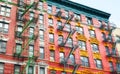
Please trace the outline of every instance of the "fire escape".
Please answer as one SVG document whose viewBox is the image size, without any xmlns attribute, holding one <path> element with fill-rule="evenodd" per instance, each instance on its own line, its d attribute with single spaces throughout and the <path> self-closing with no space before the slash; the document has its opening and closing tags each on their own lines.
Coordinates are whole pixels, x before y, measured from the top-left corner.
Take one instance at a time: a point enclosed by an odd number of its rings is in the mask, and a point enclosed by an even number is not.
<svg viewBox="0 0 120 74">
<path fill-rule="evenodd" d="M 66 20 L 67 21 L 63 24 L 65 25 L 58 25 L 57 29 L 58 31 L 62 31 L 66 33 L 66 31 L 68 35 L 64 38 L 65 37 L 59 38 L 58 39 L 58 46 L 66 48 L 69 48 L 70 50 L 69 54 L 63 59 L 60 63 L 64 65 L 64 71 L 67 66 L 68 64 L 69 66 L 68 61 L 69 59 L 71 54 L 75 51 L 78 47 L 77 43 L 74 42 L 71 37 L 72 37 L 72 36 L 75 32 L 76 30 L 71 28 L 71 26 L 69 23 L 69 21 L 71 21 L 73 19 L 74 15 L 69 15 L 69 17 L 66 17 L 62 16 L 62 12 L 60 10 L 55 16 L 59 18 L 62 18 Z M 73 60 L 71 61 L 75 63 L 72 63 L 74 68 L 72 72 L 72 74 L 75 74 L 77 69 L 79 68 L 80 64 L 78 64 L 74 61 Z M 69 29 L 67 29 L 69 28 L 65 26 L 68 25 L 69 25 L 70 25 L 70 26 Z"/>
<path fill-rule="evenodd" d="M 30 11 L 29 10 L 31 9 L 36 10 L 37 8 L 37 6 L 38 2 L 34 2 L 29 5 L 28 5 L 23 2 L 23 10 L 21 10 L 22 12 L 22 14 L 20 14 L 20 19 L 22 19 L 22 20 L 25 25 L 24 24 L 23 28 L 21 32 L 16 32 L 16 36 L 21 37 L 23 41 L 22 47 L 18 49 L 20 49 L 20 52 L 18 52 L 17 53 L 16 48 L 13 53 L 14 53 L 14 57 L 22 58 L 20 57 L 24 58 L 28 58 L 28 59 L 24 68 L 21 73 L 22 74 L 24 74 L 27 67 L 31 66 L 29 65 L 34 65 L 36 60 L 37 60 L 38 55 L 39 57 L 39 53 L 37 53 L 37 50 L 36 52 L 33 47 L 33 51 L 32 54 L 28 52 L 31 50 L 28 50 L 28 47 L 31 42 L 35 42 L 38 36 L 38 33 L 35 31 L 36 27 L 36 23 L 38 19 L 38 17 L 33 16 L 32 18 L 28 20 L 26 17 L 27 13 L 29 12 L 30 15 Z M 30 33 L 29 31 L 29 35 L 25 33 L 28 28 L 30 31 L 30 27 L 33 26 L 33 30 L 34 28 L 33 33 Z M 22 53 L 25 52 L 26 50 L 28 54 L 26 55 Z M 19 11 L 18 14 L 19 16 Z"/>
<path fill-rule="evenodd" d="M 104 25 L 106 24 L 101 25 L 100 29 L 105 30 L 107 30 L 109 32 L 107 37 L 105 34 L 104 36 L 104 40 L 102 41 L 108 43 L 112 44 L 112 50 L 110 53 L 110 49 L 108 52 L 107 50 L 108 54 L 106 56 L 110 58 L 114 58 L 118 61 L 116 63 L 116 67 L 112 72 L 111 70 L 111 74 L 120 74 L 120 54 L 117 52 L 120 52 L 116 50 L 116 44 L 119 43 L 120 43 L 120 41 L 118 40 L 115 41 L 114 39 L 113 41 L 114 37 L 112 35 L 113 30 L 116 29 L 115 24 L 109 23 L 109 25 Z"/>
<path fill-rule="evenodd" d="M 19 24 L 23 26 L 20 27 L 22 27 L 22 31 L 20 31 L 16 30 L 15 33 L 15 38 L 20 40 L 24 43 L 21 44 L 22 46 L 18 48 L 14 47 L 13 50 L 13 56 L 16 58 L 20 59 L 24 59 L 23 62 L 25 62 L 25 65 L 20 74 L 24 74 L 26 73 L 25 71 L 27 68 L 28 67 L 32 65 L 33 66 L 35 65 L 35 61 L 36 61 L 39 55 L 39 51 L 35 50 L 34 49 L 33 47 L 33 51 L 32 53 L 34 54 L 29 53 L 29 49 L 28 48 L 30 47 L 28 47 L 33 41 L 33 44 L 36 40 L 38 36 L 38 31 L 36 29 L 38 28 L 36 24 L 38 20 L 38 16 L 33 16 L 31 19 L 29 18 L 28 17 L 29 12 L 30 14 L 30 10 L 37 10 L 37 8 L 38 2 L 35 2 L 35 1 L 30 4 L 27 4 L 20 0 L 18 2 L 18 4 L 13 3 L 5 0 L 0 0 L 0 2 L 1 2 L 12 5 L 18 7 L 17 11 L 18 11 L 17 15 L 17 19 L 16 20 L 24 24 L 22 25 L 23 24 Z M 33 27 L 33 33 L 28 32 L 30 31 L 30 27 Z M 18 26 L 19 25 L 15 26 L 18 27 Z"/>
</svg>

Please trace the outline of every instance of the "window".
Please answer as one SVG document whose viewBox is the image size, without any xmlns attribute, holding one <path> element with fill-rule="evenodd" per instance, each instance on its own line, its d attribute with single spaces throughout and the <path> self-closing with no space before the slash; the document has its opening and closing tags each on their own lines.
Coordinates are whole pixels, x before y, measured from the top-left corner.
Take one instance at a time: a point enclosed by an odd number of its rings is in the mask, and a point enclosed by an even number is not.
<svg viewBox="0 0 120 74">
<path fill-rule="evenodd" d="M 21 6 L 25 5 L 24 0 L 18 0 L 18 5 Z"/>
<path fill-rule="evenodd" d="M 58 44 L 64 43 L 63 42 L 63 36 L 59 35 L 58 38 Z"/>
<path fill-rule="evenodd" d="M 50 61 L 55 61 L 55 51 L 51 50 L 50 51 Z"/>
<path fill-rule="evenodd" d="M 1 41 L 0 39 L 0 53 L 5 53 L 6 51 L 6 42 L 5 41 Z"/>
<path fill-rule="evenodd" d="M 92 18 L 88 17 L 87 18 L 87 23 L 88 25 L 92 25 L 93 23 L 92 22 Z"/>
<path fill-rule="evenodd" d="M 60 11 L 60 8 L 56 7 L 56 13 Z"/>
<path fill-rule="evenodd" d="M 116 63 L 116 66 L 117 72 L 120 72 L 120 63 L 118 63 L 120 62 Z"/>
<path fill-rule="evenodd" d="M 110 55 L 109 47 L 107 46 L 105 46 L 106 51 L 106 55 Z"/>
<path fill-rule="evenodd" d="M 66 9 L 65 13 L 65 17 L 68 18 L 69 17 L 69 13 Z"/>
<path fill-rule="evenodd" d="M 70 54 L 70 58 L 69 56 L 70 62 L 71 64 L 75 64 L 75 58 L 73 54 Z"/>
<path fill-rule="evenodd" d="M 95 39 L 96 35 L 94 30 L 93 30 L 89 30 L 90 37 L 94 37 Z"/>
<path fill-rule="evenodd" d="M 116 49 L 114 48 L 112 48 L 112 55 L 116 55 Z"/>
<path fill-rule="evenodd" d="M 48 5 L 48 13 L 51 14 L 52 12 L 52 6 L 50 5 Z"/>
<path fill-rule="evenodd" d="M 20 53 L 22 49 L 22 45 L 20 44 L 16 44 L 16 53 L 19 54 Z"/>
<path fill-rule="evenodd" d="M 4 6 L 1 5 L 0 8 L 0 15 L 10 17 L 10 13 L 11 9 L 10 7 Z"/>
<path fill-rule="evenodd" d="M 80 21 L 81 19 L 80 15 L 75 13 L 74 15 L 75 19 L 75 20 Z"/>
<path fill-rule="evenodd" d="M 60 54 L 60 62 L 64 62 L 65 57 L 64 56 L 64 52 L 60 52 L 59 56 Z"/>
<path fill-rule="evenodd" d="M 22 32 L 23 27 L 22 26 L 18 26 L 17 29 L 18 32 Z"/>
<path fill-rule="evenodd" d="M 18 10 L 17 15 L 17 20 L 18 20 L 22 21 L 23 19 L 23 17 L 21 17 L 23 13 L 23 11 L 22 10 Z"/>
<path fill-rule="evenodd" d="M 40 47 L 40 59 L 44 59 L 44 53 L 45 55 L 44 51 L 44 47 Z"/>
<path fill-rule="evenodd" d="M 89 67 L 89 62 L 88 57 L 81 56 L 80 58 L 82 63 L 82 66 Z"/>
<path fill-rule="evenodd" d="M 14 74 L 20 74 L 20 65 L 15 65 L 14 68 Z"/>
<path fill-rule="evenodd" d="M 66 23 L 64 27 L 65 29 L 64 30 L 68 32 L 72 31 L 71 30 L 71 25 L 68 23 Z"/>
<path fill-rule="evenodd" d="M 61 74 L 65 74 L 67 73 L 63 71 L 62 73 L 61 71 Z"/>
<path fill-rule="evenodd" d="M 34 17 L 34 12 L 30 12 L 29 17 L 30 15 L 30 19 L 31 21 Z"/>
<path fill-rule="evenodd" d="M 84 34 L 83 28 L 78 26 L 76 26 L 76 31 L 81 34 Z"/>
<path fill-rule="evenodd" d="M 48 18 L 50 19 L 48 19 L 49 26 L 53 26 L 53 19 Z"/>
<path fill-rule="evenodd" d="M 62 26 L 62 22 L 61 21 L 57 21 L 57 25 L 60 26 Z"/>
<path fill-rule="evenodd" d="M 72 38 L 68 38 L 68 39 L 66 43 L 68 47 L 72 47 L 73 42 Z"/>
<path fill-rule="evenodd" d="M 79 48 L 83 50 L 86 50 L 86 43 L 83 41 L 78 41 Z"/>
<path fill-rule="evenodd" d="M 99 49 L 97 44 L 91 44 L 91 45 L 93 52 L 99 52 Z"/>
<path fill-rule="evenodd" d="M 109 63 L 110 71 L 114 71 L 114 69 L 113 62 L 110 61 Z"/>
<path fill-rule="evenodd" d="M 99 25 L 102 26 L 102 21 L 98 21 Z"/>
<path fill-rule="evenodd" d="M 54 34 L 53 33 L 49 33 L 49 41 L 50 43 L 54 43 Z"/>
<path fill-rule="evenodd" d="M 44 16 L 43 15 L 39 15 L 39 21 L 42 25 L 43 24 L 44 18 Z"/>
<path fill-rule="evenodd" d="M 0 32 L 3 33 L 8 33 L 8 26 L 10 24 L 3 21 L 0 21 Z"/>
<path fill-rule="evenodd" d="M 43 42 L 44 38 L 44 31 L 43 30 L 39 30 L 39 36 L 40 40 L 42 40 Z"/>
<path fill-rule="evenodd" d="M 4 63 L 0 63 L 0 74 L 4 74 Z"/>
<path fill-rule="evenodd" d="M 51 70 L 50 73 L 51 74 L 56 74 L 56 71 L 55 70 Z"/>
<path fill-rule="evenodd" d="M 43 2 L 39 1 L 38 6 L 39 9 L 43 9 Z"/>
<path fill-rule="evenodd" d="M 45 74 L 45 68 L 44 67 L 40 67 L 40 74 Z"/>
<path fill-rule="evenodd" d="M 33 57 L 34 53 L 34 47 L 30 45 L 29 48 L 29 57 Z"/>
<path fill-rule="evenodd" d="M 102 33 L 102 37 L 104 41 L 106 38 L 106 37 L 105 33 Z"/>
<path fill-rule="evenodd" d="M 102 61 L 98 59 L 93 60 L 95 61 L 96 66 L 98 69 L 102 69 Z"/>
<path fill-rule="evenodd" d="M 33 66 L 29 66 L 28 69 L 28 74 L 33 74 L 34 73 L 34 69 Z"/>
<path fill-rule="evenodd" d="M 34 29 L 35 28 L 31 27 L 29 29 L 29 37 L 32 38 L 34 34 Z"/>
</svg>

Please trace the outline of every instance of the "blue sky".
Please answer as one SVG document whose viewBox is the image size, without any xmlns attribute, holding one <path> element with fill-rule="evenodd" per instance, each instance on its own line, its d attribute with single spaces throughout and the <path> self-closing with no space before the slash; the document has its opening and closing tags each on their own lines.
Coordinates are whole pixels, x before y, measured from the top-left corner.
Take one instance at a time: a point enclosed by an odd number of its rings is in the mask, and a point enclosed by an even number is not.
<svg viewBox="0 0 120 74">
<path fill-rule="evenodd" d="M 96 9 L 101 10 L 105 12 L 112 14 L 111 15 L 109 20 L 111 21 L 109 22 L 115 23 L 119 28 L 120 26 L 120 0 L 70 0 L 87 6 L 89 6 Z"/>
</svg>

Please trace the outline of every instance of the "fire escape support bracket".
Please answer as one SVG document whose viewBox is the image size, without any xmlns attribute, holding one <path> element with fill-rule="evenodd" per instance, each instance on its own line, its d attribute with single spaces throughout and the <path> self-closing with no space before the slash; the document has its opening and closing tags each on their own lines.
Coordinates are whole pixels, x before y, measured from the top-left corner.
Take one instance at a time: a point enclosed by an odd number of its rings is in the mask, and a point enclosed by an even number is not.
<svg viewBox="0 0 120 74">
<path fill-rule="evenodd" d="M 80 64 L 75 64 L 72 74 L 76 74 L 76 70 L 80 67 Z"/>
<path fill-rule="evenodd" d="M 28 6 L 21 16 L 22 18 L 26 13 L 26 11 L 27 13 L 29 9 L 33 7 L 36 3 L 34 1 L 32 4 Z"/>
</svg>

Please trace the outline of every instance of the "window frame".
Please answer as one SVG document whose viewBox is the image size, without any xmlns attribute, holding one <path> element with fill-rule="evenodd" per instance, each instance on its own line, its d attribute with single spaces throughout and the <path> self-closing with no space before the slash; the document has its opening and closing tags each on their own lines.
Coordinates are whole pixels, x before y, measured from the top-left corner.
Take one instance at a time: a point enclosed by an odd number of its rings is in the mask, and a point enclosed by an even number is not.
<svg viewBox="0 0 120 74">
<path fill-rule="evenodd" d="M 83 35 L 84 33 L 83 27 L 76 26 L 75 28 L 76 28 L 77 33 L 79 33 Z"/>
<path fill-rule="evenodd" d="M 19 65 L 14 65 L 14 74 L 20 74 L 21 68 L 21 66 Z M 19 68 L 19 71 L 16 72 L 16 69 Z"/>
<path fill-rule="evenodd" d="M 54 26 L 53 21 L 53 19 L 52 18 L 48 18 L 48 22 L 49 26 Z"/>
<path fill-rule="evenodd" d="M 89 25 L 93 25 L 93 22 L 91 17 L 86 17 L 87 19 L 87 24 Z"/>
<path fill-rule="evenodd" d="M 0 53 L 5 53 L 6 53 L 7 48 L 6 50 L 7 46 L 7 41 L 0 40 L 0 50 L 1 48 Z M 1 45 L 1 43 L 2 43 L 2 44 Z M 5 46 L 5 47 L 4 48 L 4 46 Z M 3 51 L 4 51 L 5 52 L 3 52 Z"/>
<path fill-rule="evenodd" d="M 9 23 L 8 23 L 4 21 L 0 21 L 0 26 L 1 24 L 0 30 L 1 28 L 0 32 L 3 33 L 7 34 L 9 31 Z M 7 29 L 6 27 L 7 25 Z"/>
<path fill-rule="evenodd" d="M 45 51 L 44 47 L 41 47 L 39 48 L 40 52 L 39 50 L 40 54 L 40 59 L 44 59 L 45 57 Z M 42 50 L 42 51 L 41 52 L 41 50 Z"/>
<path fill-rule="evenodd" d="M 92 50 L 94 52 L 95 52 L 99 53 L 100 51 L 99 50 L 99 46 L 96 44 L 91 44 Z"/>
<path fill-rule="evenodd" d="M 2 70 L 2 73 L 0 73 L 0 74 L 4 74 L 4 63 L 0 62 L 0 68 L 2 64 L 2 68 L 0 70 Z M 0 72 L 1 72 L 1 71 Z"/>
<path fill-rule="evenodd" d="M 113 63 L 114 62 L 110 61 L 109 62 L 110 71 L 114 71 L 114 68 Z"/>
<path fill-rule="evenodd" d="M 86 46 L 86 42 L 81 40 L 78 40 L 78 43 L 80 50 L 87 50 Z"/>
<path fill-rule="evenodd" d="M 81 66 L 90 67 L 90 65 L 89 58 L 84 56 L 82 56 L 80 57 L 82 64 L 83 65 Z"/>
<path fill-rule="evenodd" d="M 94 59 L 96 66 L 96 68 L 101 69 L 103 69 L 102 60 L 98 59 Z"/>
<path fill-rule="evenodd" d="M 50 50 L 50 61 L 55 61 L 55 51 L 54 50 Z"/>
<path fill-rule="evenodd" d="M 48 5 L 47 8 L 47 12 L 50 14 L 52 14 L 52 5 Z"/>
<path fill-rule="evenodd" d="M 28 53 L 29 57 L 32 57 L 34 56 L 34 46 L 33 45 L 29 45 L 29 50 L 28 49 L 29 53 L 28 51 L 29 55 Z M 31 50 L 30 48 L 31 46 L 32 48 Z M 31 55 L 32 53 L 32 56 Z"/>
<path fill-rule="evenodd" d="M 75 55 L 74 54 L 70 54 L 69 59 L 71 64 L 75 64 Z"/>
<path fill-rule="evenodd" d="M 0 5 L 0 15 L 8 17 L 10 17 L 11 13 L 11 7 L 5 6 L 4 5 Z M 3 9 L 4 7 L 4 11 Z M 9 9 L 9 10 L 8 11 L 8 9 Z"/>
<path fill-rule="evenodd" d="M 30 66 L 28 66 L 28 70 L 28 74 L 34 74 L 34 66 Z M 30 67 L 32 68 L 29 72 L 29 69 Z M 31 70 L 32 70 L 32 73 L 29 73 Z"/>
<path fill-rule="evenodd" d="M 95 30 L 89 30 L 89 33 L 90 37 L 96 38 L 96 35 Z"/>
<path fill-rule="evenodd" d="M 65 53 L 64 52 L 60 52 L 59 54 L 60 60 L 59 58 L 60 62 L 63 62 L 65 59 Z"/>
<path fill-rule="evenodd" d="M 54 34 L 53 33 L 49 33 L 49 41 L 50 43 L 54 43 Z"/>
</svg>

